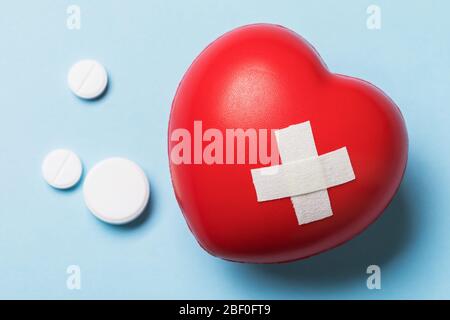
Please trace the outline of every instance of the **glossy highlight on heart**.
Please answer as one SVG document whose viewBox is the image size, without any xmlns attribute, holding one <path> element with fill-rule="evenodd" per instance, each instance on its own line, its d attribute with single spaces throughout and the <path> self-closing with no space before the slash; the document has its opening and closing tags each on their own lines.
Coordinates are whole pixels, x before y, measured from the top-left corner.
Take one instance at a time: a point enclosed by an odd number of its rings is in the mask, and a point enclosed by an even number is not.
<svg viewBox="0 0 450 320">
<path fill-rule="evenodd" d="M 296 33 L 281 26 L 266 24 L 256 24 L 238 28 L 222 36 L 211 44 L 197 57 L 183 77 L 173 101 L 168 134 L 168 148 L 172 181 L 177 200 L 190 229 L 201 246 L 214 256 L 238 262 L 263 263 L 286 262 L 308 257 L 342 244 L 361 232 L 380 216 L 394 196 L 401 182 L 407 162 L 408 140 L 405 123 L 399 109 L 392 100 L 379 89 L 368 82 L 329 71 L 314 48 Z M 310 122 L 318 155 L 326 154 L 346 146 L 356 179 L 326 189 L 333 215 L 304 225 L 298 223 L 290 197 L 268 201 L 258 202 L 250 170 L 270 166 L 265 160 L 249 161 L 252 154 L 250 139 L 259 139 L 259 150 L 269 151 L 275 148 L 278 156 L 277 146 L 272 138 L 273 131 L 306 122 Z M 219 150 L 218 145 L 230 142 L 225 136 L 232 128 L 244 134 L 245 163 L 220 161 L 228 156 L 231 149 L 224 147 Z M 208 148 L 216 161 L 194 161 L 198 150 L 204 154 Z M 237 143 L 231 148 L 233 160 L 239 158 L 239 149 Z M 172 161 L 173 155 L 179 153 L 192 161 Z M 261 132 L 266 132 L 266 139 L 261 139 Z M 196 129 L 201 121 L 201 131 Z M 186 148 L 180 148 L 182 142 Z"/>
</svg>

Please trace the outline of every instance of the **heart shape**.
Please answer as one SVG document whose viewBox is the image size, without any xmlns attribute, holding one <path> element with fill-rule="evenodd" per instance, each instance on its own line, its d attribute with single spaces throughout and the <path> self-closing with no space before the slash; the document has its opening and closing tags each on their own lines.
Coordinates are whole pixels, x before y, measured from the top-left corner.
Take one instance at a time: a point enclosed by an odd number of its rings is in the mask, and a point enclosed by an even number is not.
<svg viewBox="0 0 450 320">
<path fill-rule="evenodd" d="M 169 152 L 171 176 L 176 197 L 189 227 L 202 247 L 213 255 L 232 261 L 259 263 L 284 262 L 304 258 L 334 247 L 350 239 L 368 227 L 385 209 L 393 197 L 402 179 L 407 161 L 408 141 L 406 127 L 399 109 L 381 90 L 365 81 L 331 73 L 313 48 L 297 34 L 281 26 L 265 24 L 256 24 L 242 27 L 227 33 L 212 43 L 196 58 L 181 82 L 173 102 L 169 126 Z M 213 142 L 225 144 L 226 129 L 259 130 L 284 128 L 307 121 L 311 124 L 316 148 L 319 156 L 343 147 L 347 147 L 356 180 L 327 189 L 333 213 L 331 217 L 299 226 L 290 197 L 258 203 L 251 173 L 252 169 L 269 166 L 262 161 L 228 164 L 201 159 Z M 214 159 L 227 158 L 215 148 L 213 153 Z M 246 160 L 250 157 L 250 141 L 245 146 Z M 193 161 L 178 162 L 173 159 L 177 155 Z M 263 147 L 270 149 L 274 142 L 269 138 Z M 213 129 L 212 134 L 205 135 L 207 129 Z M 224 138 L 220 141 L 217 133 L 222 133 Z M 185 148 L 180 151 L 182 141 Z"/>
</svg>

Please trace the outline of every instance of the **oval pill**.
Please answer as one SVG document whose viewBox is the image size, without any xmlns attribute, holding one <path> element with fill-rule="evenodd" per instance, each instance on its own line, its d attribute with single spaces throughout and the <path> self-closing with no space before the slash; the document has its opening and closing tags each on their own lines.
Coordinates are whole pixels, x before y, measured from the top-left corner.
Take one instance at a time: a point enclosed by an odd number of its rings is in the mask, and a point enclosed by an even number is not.
<svg viewBox="0 0 450 320">
<path fill-rule="evenodd" d="M 88 208 L 96 217 L 105 222 L 113 224 L 124 224 L 130 222 L 140 216 L 146 207 L 150 196 L 150 188 L 148 180 L 143 170 L 135 163 L 127 159 L 117 157 L 104 160 L 94 166 L 89 172 L 86 177 L 83 189 L 85 202 Z"/>
<path fill-rule="evenodd" d="M 100 96 L 106 89 L 108 81 L 108 77 L 105 67 L 95 60 L 81 60 L 71 67 L 68 74 L 68 85 L 72 92 L 79 97 L 85 99 L 94 99 Z"/>
<path fill-rule="evenodd" d="M 65 149 L 58 149 L 49 153 L 45 158 L 42 165 L 42 173 L 46 182 L 53 187 L 59 189 L 67 189 L 76 185 L 79 181 L 82 175 L 83 168 L 79 157 L 72 151 Z"/>
</svg>

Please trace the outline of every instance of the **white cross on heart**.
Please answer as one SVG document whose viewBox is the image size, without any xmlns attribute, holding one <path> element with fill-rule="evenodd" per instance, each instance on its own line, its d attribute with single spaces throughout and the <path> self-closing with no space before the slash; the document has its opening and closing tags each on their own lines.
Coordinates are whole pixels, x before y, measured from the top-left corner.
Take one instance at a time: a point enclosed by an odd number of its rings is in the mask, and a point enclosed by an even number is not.
<svg viewBox="0 0 450 320">
<path fill-rule="evenodd" d="M 293 125 L 275 132 L 276 137 L 282 163 L 281 165 L 255 169 L 251 170 L 254 185 L 257 195 L 258 202 L 266 201 L 290 197 L 296 214 L 299 225 L 305 224 L 329 217 L 333 214 L 327 190 L 328 188 L 346 183 L 355 179 L 354 173 L 346 147 L 318 156 L 310 123 L 307 121 L 299 124 Z"/>
</svg>

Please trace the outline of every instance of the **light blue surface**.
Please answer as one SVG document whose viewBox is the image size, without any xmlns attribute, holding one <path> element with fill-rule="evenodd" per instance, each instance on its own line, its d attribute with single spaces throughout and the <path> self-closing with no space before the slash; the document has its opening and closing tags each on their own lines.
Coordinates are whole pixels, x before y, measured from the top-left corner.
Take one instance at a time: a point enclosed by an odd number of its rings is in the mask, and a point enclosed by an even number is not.
<svg viewBox="0 0 450 320">
<path fill-rule="evenodd" d="M 0 5 L 0 225 L 0 298 L 193 298 L 269 298 L 274 299 L 347 298 L 450 298 L 450 147 L 450 106 L 450 1 L 305 1 L 192 1 L 86 1 L 25 1 L 2 1 Z M 248 265 L 226 262 L 210 256 L 199 247 L 184 222 L 171 188 L 166 151 L 166 133 L 171 101 L 181 77 L 195 56 L 216 37 L 235 27 L 253 22 L 270 22 L 284 25 L 301 34 L 315 46 L 331 70 L 365 79 L 380 87 L 395 100 L 402 110 L 409 130 L 410 154 L 407 173 L 399 194 L 384 216 L 364 233 L 344 246 L 304 261 L 283 265 Z M 41 178 L 40 167 L 46 152 L 58 147 L 72 148 L 80 155 L 87 169 L 108 156 L 123 155 L 141 164 L 151 180 L 152 193 L 149 213 L 142 222 L 127 227 L 113 227 L 97 221 L 85 208 L 80 187 L 68 192 L 58 192 L 47 186 Z M 110 73 L 111 85 L 105 97 L 93 103 L 86 103 L 74 97 L 66 87 L 66 75 L 71 64 L 82 58 L 94 58 L 104 63 Z M 374 2 L 382 8 L 382 30 L 371 31 L 366 28 L 366 8 Z M 81 31 L 71 31 L 66 28 L 66 9 L 69 4 L 78 4 L 82 11 Z M 379 264 L 382 271 L 382 291 L 366 289 L 366 266 Z M 66 267 L 73 264 L 80 265 L 82 274 L 82 290 L 66 289 Z"/>
</svg>

